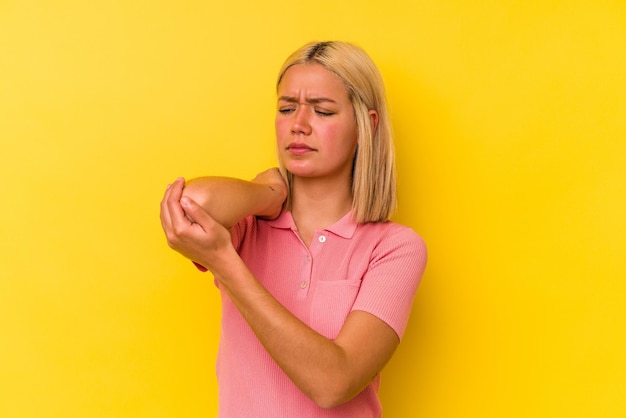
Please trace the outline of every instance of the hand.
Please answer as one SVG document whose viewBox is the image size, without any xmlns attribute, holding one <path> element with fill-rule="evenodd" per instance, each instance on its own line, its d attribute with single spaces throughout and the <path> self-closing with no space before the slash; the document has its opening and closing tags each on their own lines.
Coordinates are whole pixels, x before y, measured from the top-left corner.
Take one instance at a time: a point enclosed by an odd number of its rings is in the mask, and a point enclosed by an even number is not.
<svg viewBox="0 0 626 418">
<path fill-rule="evenodd" d="M 256 175 L 255 178 L 250 181 L 258 184 L 265 184 L 273 187 L 277 191 L 286 195 L 287 189 L 287 185 L 278 168 L 271 168 Z"/>
<path fill-rule="evenodd" d="M 271 168 L 256 175 L 256 177 L 250 181 L 254 183 L 268 186 L 278 197 L 277 201 L 280 205 L 276 205 L 276 209 L 272 211 L 271 215 L 260 216 L 265 219 L 273 219 L 279 216 L 282 210 L 282 207 L 288 195 L 288 190 L 286 182 L 278 168 Z"/>
<path fill-rule="evenodd" d="M 190 198 L 182 196 L 184 185 L 184 179 L 177 179 L 174 183 L 168 186 L 161 204 L 160 220 L 169 246 L 187 258 L 207 268 L 215 273 L 230 250 L 233 250 L 229 231 L 212 218 L 209 214 Z"/>
</svg>

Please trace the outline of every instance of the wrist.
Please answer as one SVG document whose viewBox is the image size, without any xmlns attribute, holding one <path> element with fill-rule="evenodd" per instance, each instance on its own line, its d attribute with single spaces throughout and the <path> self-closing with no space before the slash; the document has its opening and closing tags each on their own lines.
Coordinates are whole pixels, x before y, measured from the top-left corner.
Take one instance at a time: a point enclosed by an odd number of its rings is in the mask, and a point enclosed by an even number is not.
<svg viewBox="0 0 626 418">
<path fill-rule="evenodd" d="M 282 211 L 287 195 L 286 187 L 284 185 L 276 184 L 266 184 L 262 186 L 264 188 L 263 193 L 264 197 L 263 199 L 264 205 L 256 216 L 266 219 L 274 219 L 278 217 Z"/>
<path fill-rule="evenodd" d="M 193 261 L 197 268 L 202 271 L 202 266 L 206 270 L 210 271 L 215 277 L 220 276 L 230 276 L 238 261 L 242 261 L 235 249 L 232 245 L 225 246 L 221 248 L 207 249 L 197 261 Z"/>
<path fill-rule="evenodd" d="M 231 286 L 233 278 L 241 277 L 241 273 L 247 269 L 246 265 L 233 247 L 231 247 L 232 251 L 225 251 L 218 255 L 219 262 L 217 258 L 213 258 L 211 262 L 211 266 L 209 269 L 215 278 L 222 284 L 226 286 Z"/>
</svg>

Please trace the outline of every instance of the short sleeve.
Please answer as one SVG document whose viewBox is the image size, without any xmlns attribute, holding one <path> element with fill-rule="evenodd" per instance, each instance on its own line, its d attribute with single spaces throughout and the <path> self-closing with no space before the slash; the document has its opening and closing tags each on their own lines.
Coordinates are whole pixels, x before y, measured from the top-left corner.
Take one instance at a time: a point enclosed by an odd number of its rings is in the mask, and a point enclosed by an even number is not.
<svg viewBox="0 0 626 418">
<path fill-rule="evenodd" d="M 363 278 L 360 290 L 352 309 L 368 312 L 381 319 L 395 330 L 400 339 L 403 337 L 410 314 L 415 294 L 425 269 L 427 261 L 427 250 L 423 239 L 410 228 L 402 226 L 392 232 L 381 240 L 373 252 L 368 269 Z"/>
<path fill-rule="evenodd" d="M 234 225 L 230 230 L 232 242 L 235 249 L 238 253 L 240 250 L 241 244 L 247 235 L 256 230 L 257 226 L 257 218 L 252 215 L 244 218 Z"/>
</svg>

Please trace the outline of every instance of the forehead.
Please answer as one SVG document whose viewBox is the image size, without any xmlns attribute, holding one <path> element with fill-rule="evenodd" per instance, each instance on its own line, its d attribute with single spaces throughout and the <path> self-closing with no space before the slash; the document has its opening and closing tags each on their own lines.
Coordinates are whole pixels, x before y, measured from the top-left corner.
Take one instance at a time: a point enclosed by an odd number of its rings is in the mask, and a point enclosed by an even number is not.
<svg viewBox="0 0 626 418">
<path fill-rule="evenodd" d="M 296 97 L 303 95 L 307 97 L 327 97 L 335 99 L 348 99 L 348 91 L 340 77 L 330 71 L 320 64 L 314 63 L 312 64 L 297 64 L 292 66 L 286 70 L 278 86 L 279 97 L 286 95 Z"/>
</svg>

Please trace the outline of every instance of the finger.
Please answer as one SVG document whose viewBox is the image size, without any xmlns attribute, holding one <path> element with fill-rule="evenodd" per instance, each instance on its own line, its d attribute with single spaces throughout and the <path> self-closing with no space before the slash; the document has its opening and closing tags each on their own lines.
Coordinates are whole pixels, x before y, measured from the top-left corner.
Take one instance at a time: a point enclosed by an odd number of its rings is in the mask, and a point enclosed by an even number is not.
<svg viewBox="0 0 626 418">
<path fill-rule="evenodd" d="M 192 199 L 187 196 L 181 197 L 180 203 L 181 207 L 188 218 L 193 219 L 193 222 L 199 225 L 205 231 L 210 230 L 216 222 L 203 208 Z"/>
<path fill-rule="evenodd" d="M 169 216 L 169 211 L 168 211 L 166 203 L 169 196 L 169 189 L 171 188 L 171 184 L 168 184 L 165 191 L 162 199 L 160 203 L 160 219 L 162 227 L 165 231 L 171 224 L 171 220 Z"/>
<path fill-rule="evenodd" d="M 160 203 L 160 218 L 162 226 L 164 230 L 171 228 L 172 223 L 171 218 L 167 204 L 170 197 L 173 183 L 167 185 L 164 195 Z"/>
<path fill-rule="evenodd" d="M 178 178 L 167 191 L 168 195 L 166 201 L 166 205 L 170 220 L 171 226 L 175 231 L 187 227 L 191 223 L 185 215 L 183 208 L 181 207 L 180 200 L 182 196 L 182 192 L 184 187 L 184 179 Z"/>
</svg>

